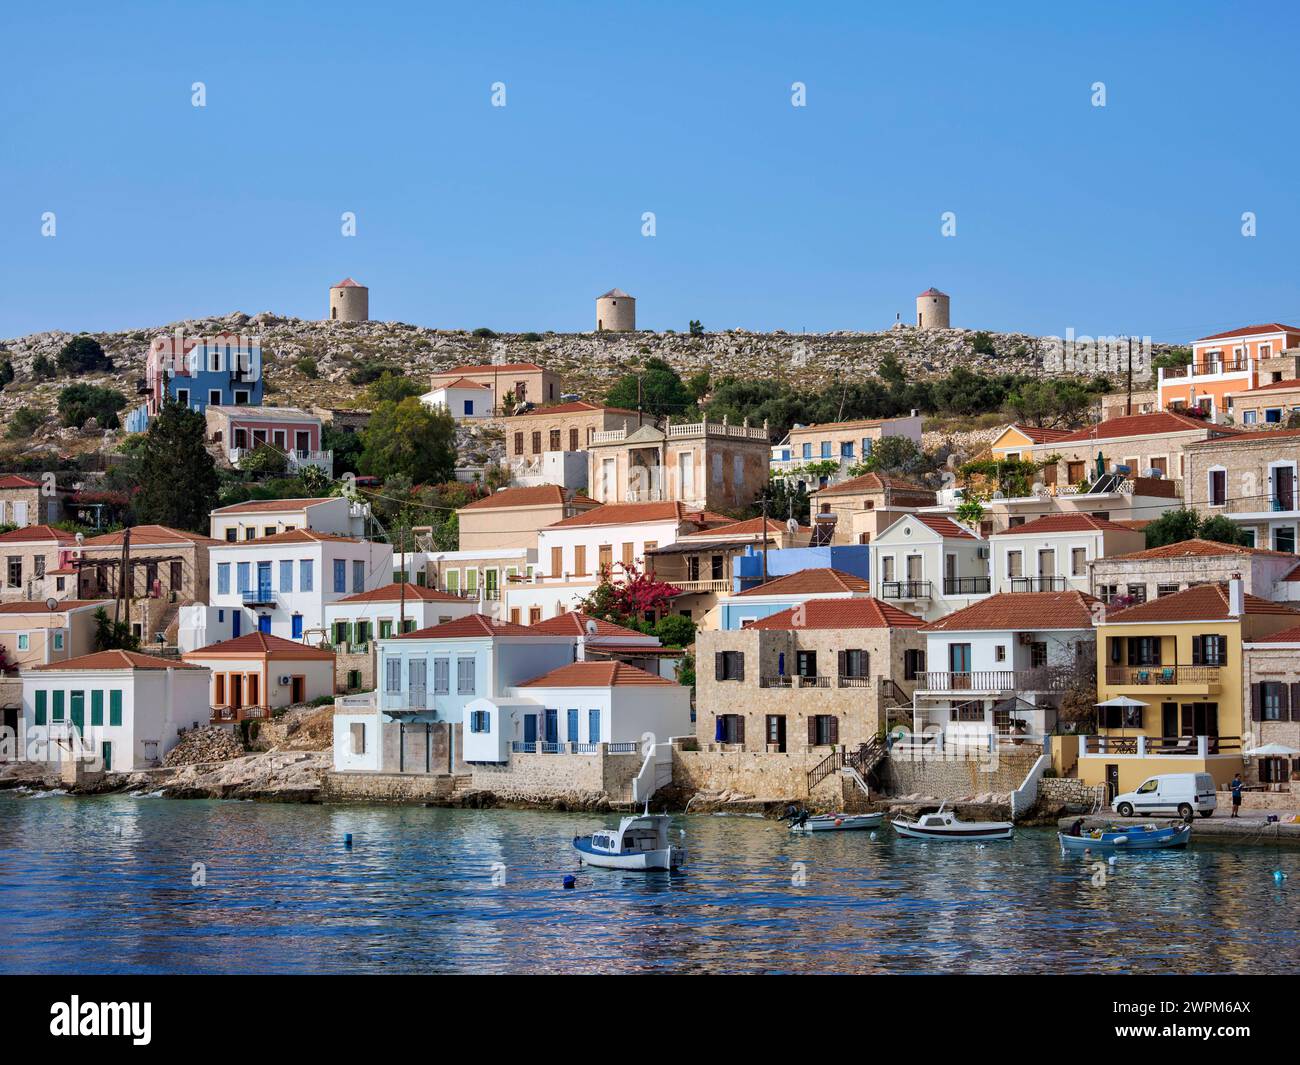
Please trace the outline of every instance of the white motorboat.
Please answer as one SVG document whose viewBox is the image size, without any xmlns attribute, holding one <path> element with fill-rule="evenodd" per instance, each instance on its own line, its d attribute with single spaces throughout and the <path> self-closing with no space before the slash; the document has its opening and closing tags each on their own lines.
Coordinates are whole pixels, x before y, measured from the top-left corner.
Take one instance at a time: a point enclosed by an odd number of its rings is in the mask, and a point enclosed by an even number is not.
<svg viewBox="0 0 1300 1065">
<path fill-rule="evenodd" d="M 884 813 L 853 814 L 845 813 L 833 813 L 816 815 L 798 815 L 791 821 L 790 832 L 807 833 L 827 831 L 848 831 L 878 828 L 883 822 Z"/>
<path fill-rule="evenodd" d="M 968 841 L 1007 840 L 1012 838 L 1014 826 L 1011 822 L 962 822 L 942 805 L 938 811 L 917 817 L 901 816 L 891 823 L 898 834 L 907 838 Z"/>
<path fill-rule="evenodd" d="M 677 870 L 685 861 L 685 844 L 674 845 L 669 842 L 669 816 L 665 814 L 653 815 L 647 813 L 623 818 L 617 830 L 607 829 L 582 837 L 574 836 L 573 843 L 583 864 L 604 868 L 651 871 L 659 870 L 670 871 Z M 684 840 L 684 830 L 679 838 Z"/>
</svg>

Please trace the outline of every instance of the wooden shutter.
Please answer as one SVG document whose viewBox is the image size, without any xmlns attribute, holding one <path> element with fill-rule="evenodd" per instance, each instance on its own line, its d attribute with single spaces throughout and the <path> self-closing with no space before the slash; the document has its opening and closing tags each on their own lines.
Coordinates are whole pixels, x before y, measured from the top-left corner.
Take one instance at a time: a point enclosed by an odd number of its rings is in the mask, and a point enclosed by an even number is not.
<svg viewBox="0 0 1300 1065">
<path fill-rule="evenodd" d="M 1262 683 L 1257 682 L 1251 684 L 1251 721 L 1262 721 L 1262 716 L 1263 687 Z"/>
<path fill-rule="evenodd" d="M 829 718 L 829 743 L 832 745 L 837 745 L 839 741 L 838 732 L 838 716 L 832 714 Z"/>
<path fill-rule="evenodd" d="M 847 651 L 841 650 L 837 653 L 838 671 L 838 676 L 843 677 L 847 675 Z"/>
<path fill-rule="evenodd" d="M 1300 721 L 1300 683 L 1293 683 L 1291 686 L 1291 701 L 1290 716 L 1292 721 Z"/>
<path fill-rule="evenodd" d="M 724 652 L 715 652 L 715 681 L 721 681 L 725 679 Z"/>
<path fill-rule="evenodd" d="M 860 676 L 867 679 L 870 675 L 870 655 L 868 649 L 860 649 Z"/>
<path fill-rule="evenodd" d="M 807 719 L 807 741 L 809 746 L 815 746 L 817 742 L 817 720 L 815 716 L 810 715 Z"/>
<path fill-rule="evenodd" d="M 735 680 L 743 682 L 745 678 L 745 656 L 744 652 L 736 652 L 737 670 Z"/>
<path fill-rule="evenodd" d="M 1279 690 L 1279 721 L 1287 720 L 1290 712 L 1289 686 L 1283 683 L 1278 683 L 1277 686 Z"/>
<path fill-rule="evenodd" d="M 736 742 L 743 745 L 745 741 L 745 717 L 742 715 L 735 715 L 736 729 Z"/>
</svg>

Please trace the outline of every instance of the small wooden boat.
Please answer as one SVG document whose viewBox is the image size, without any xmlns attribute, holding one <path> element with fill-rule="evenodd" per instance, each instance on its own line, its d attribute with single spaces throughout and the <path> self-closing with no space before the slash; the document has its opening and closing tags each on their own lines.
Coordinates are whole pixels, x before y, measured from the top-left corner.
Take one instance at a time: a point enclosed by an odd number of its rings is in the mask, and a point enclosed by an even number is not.
<svg viewBox="0 0 1300 1065">
<path fill-rule="evenodd" d="M 852 814 L 844 813 L 810 815 L 805 813 L 795 817 L 790 826 L 790 832 L 807 833 L 827 831 L 847 831 L 878 828 L 883 822 L 883 813 Z"/>
<path fill-rule="evenodd" d="M 579 854 L 580 861 L 589 866 L 605 868 L 650 871 L 660 870 L 671 871 L 680 868 L 685 859 L 685 846 L 670 844 L 668 833 L 670 818 L 665 814 L 653 815 L 647 814 L 622 818 L 617 830 L 608 829 L 583 837 L 574 836 L 573 845 Z"/>
<path fill-rule="evenodd" d="M 1012 838 L 1014 826 L 1011 822 L 962 822 L 950 811 L 946 811 L 942 804 L 939 811 L 915 817 L 901 816 L 891 823 L 898 834 L 908 838 L 966 841 L 1007 840 Z"/>
<path fill-rule="evenodd" d="M 1104 852 L 1150 850 L 1182 847 L 1187 845 L 1192 830 L 1189 823 L 1178 821 L 1164 827 L 1151 823 L 1132 826 L 1109 825 L 1074 835 L 1058 832 L 1058 839 L 1063 852 L 1082 852 L 1086 850 Z"/>
</svg>

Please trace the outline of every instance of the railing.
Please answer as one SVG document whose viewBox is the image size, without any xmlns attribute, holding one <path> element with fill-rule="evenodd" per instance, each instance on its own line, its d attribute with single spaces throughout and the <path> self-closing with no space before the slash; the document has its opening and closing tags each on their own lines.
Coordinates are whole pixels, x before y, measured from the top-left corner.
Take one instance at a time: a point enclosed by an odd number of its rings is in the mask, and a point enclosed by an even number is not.
<svg viewBox="0 0 1300 1065">
<path fill-rule="evenodd" d="M 1202 757 L 1242 751 L 1240 738 L 1199 735 L 1186 735 L 1173 737 L 1123 736 L 1095 735 L 1080 737 L 1080 754 L 1092 756 L 1114 756 L 1118 755 Z"/>
<path fill-rule="evenodd" d="M 1269 497 L 1269 510 L 1276 511 L 1288 512 L 1296 509 L 1295 494 L 1284 494 Z"/>
<path fill-rule="evenodd" d="M 943 595 L 968 595 L 989 593 L 991 589 L 990 578 L 986 576 L 977 576 L 973 577 L 944 577 L 943 582 Z"/>
<path fill-rule="evenodd" d="M 726 579 L 710 580 L 669 580 L 669 583 L 683 592 L 699 593 L 704 592 L 725 592 L 731 590 L 732 582 Z"/>
<path fill-rule="evenodd" d="M 809 793 L 824 779 L 834 773 L 838 773 L 847 767 L 852 769 L 864 780 L 887 755 L 887 748 L 879 737 L 873 737 L 869 742 L 860 745 L 855 751 L 848 751 L 842 748 L 833 751 L 807 773 L 807 786 Z"/>
<path fill-rule="evenodd" d="M 246 605 L 269 605 L 275 603 L 274 593 L 269 586 L 263 586 L 253 590 L 246 590 L 241 593 L 242 602 Z"/>
<path fill-rule="evenodd" d="M 837 678 L 837 686 L 841 688 L 858 688 L 871 686 L 871 681 L 869 677 L 865 676 L 859 676 L 839 675 Z"/>
<path fill-rule="evenodd" d="M 607 753 L 636 753 L 640 750 L 638 742 L 633 741 L 631 742 L 610 743 L 606 745 Z"/>
<path fill-rule="evenodd" d="M 1217 686 L 1219 682 L 1219 666 L 1168 666 L 1153 665 L 1149 666 L 1106 666 L 1107 685 L 1123 686 L 1160 685 L 1194 685 Z"/>
<path fill-rule="evenodd" d="M 1205 361 L 1181 366 L 1164 368 L 1163 373 L 1163 379 L 1170 379 L 1227 373 L 1244 372 L 1250 369 L 1251 364 L 1249 359 L 1230 358 L 1216 361 Z"/>
<path fill-rule="evenodd" d="M 964 671 L 953 672 L 935 671 L 917 673 L 917 691 L 932 692 L 948 692 L 961 691 L 996 692 L 1017 691 L 1021 692 L 1040 691 L 1045 692 L 1063 690 L 1069 683 L 1069 670 L 1065 668 L 1046 666 L 1030 670 Z"/>
<path fill-rule="evenodd" d="M 797 676 L 797 686 L 800 688 L 829 688 L 831 685 L 829 676 Z"/>
<path fill-rule="evenodd" d="M 886 581 L 881 583 L 881 596 L 886 599 L 926 599 L 931 598 L 931 581 Z"/>
<path fill-rule="evenodd" d="M 781 676 L 760 676 L 759 683 L 760 688 L 792 688 L 792 677 L 783 675 Z"/>
<path fill-rule="evenodd" d="M 1022 577 L 1010 577 L 1010 591 L 1015 592 L 1053 592 L 1066 590 L 1066 579 L 1062 577 Z"/>
<path fill-rule="evenodd" d="M 268 706 L 244 706 L 240 707 L 222 706 L 212 706 L 210 719 L 213 724 L 234 723 L 246 720 L 262 720 L 272 717 L 272 708 Z"/>
</svg>

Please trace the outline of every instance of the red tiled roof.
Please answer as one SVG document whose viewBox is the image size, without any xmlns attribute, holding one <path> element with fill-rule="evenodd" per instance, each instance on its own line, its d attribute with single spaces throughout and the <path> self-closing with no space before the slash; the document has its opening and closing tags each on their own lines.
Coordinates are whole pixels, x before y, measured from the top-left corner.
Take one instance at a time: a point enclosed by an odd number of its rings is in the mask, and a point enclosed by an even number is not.
<svg viewBox="0 0 1300 1065">
<path fill-rule="evenodd" d="M 332 660 L 336 657 L 333 651 L 301 643 L 258 631 L 254 631 L 232 639 L 202 647 L 186 653 L 182 657 L 186 660 L 198 657 L 221 657 L 234 654 L 256 653 L 276 660 Z"/>
<path fill-rule="evenodd" d="M 20 475 L 11 474 L 0 476 L 0 489 L 15 489 L 36 488 L 40 488 L 40 483 Z"/>
<path fill-rule="evenodd" d="M 589 526 L 617 525 L 634 523 L 695 520 L 701 523 L 705 520 L 700 512 L 691 513 L 680 501 L 665 501 L 667 502 L 607 503 L 586 512 L 569 517 L 545 527 L 549 529 Z"/>
<path fill-rule="evenodd" d="M 617 636 L 646 637 L 644 633 L 601 619 L 595 618 L 578 611 L 571 611 L 529 626 L 530 631 L 548 635 L 587 636 L 587 624 L 591 622 L 596 624 L 596 637 Z"/>
<path fill-rule="evenodd" d="M 1281 578 L 1283 581 L 1290 582 L 1300 581 L 1300 564 L 1297 564 L 1294 568 L 1289 571 L 1285 576 Z"/>
<path fill-rule="evenodd" d="M 887 628 L 918 628 L 924 623 L 922 619 L 873 597 L 848 599 L 810 600 L 800 606 L 787 609 L 744 625 L 745 629 L 774 630 L 845 630 Z"/>
<path fill-rule="evenodd" d="M 85 655 L 59 662 L 33 667 L 35 671 L 91 670 L 132 669 L 140 670 L 189 669 L 200 669 L 205 667 L 189 664 L 176 659 L 168 659 L 122 650 L 108 650 Z"/>
<path fill-rule="evenodd" d="M 449 382 L 445 382 L 437 386 L 440 389 L 463 388 L 490 390 L 490 386 L 477 382 L 462 377 L 456 380 Z"/>
<path fill-rule="evenodd" d="M 466 364 L 458 365 L 442 371 L 435 371 L 433 375 L 436 379 L 453 375 L 522 372 L 536 372 L 543 371 L 543 367 L 530 363 L 511 363 L 507 364 Z"/>
<path fill-rule="evenodd" d="M 1063 592 L 1000 593 L 976 602 L 969 606 L 924 625 L 921 632 L 1002 630 L 1042 630 L 1091 628 L 1093 624 L 1093 607 L 1100 601 L 1084 593 L 1072 590 Z"/>
<path fill-rule="evenodd" d="M 1265 334 L 1282 333 L 1300 334 L 1300 328 L 1274 322 L 1270 323 L 1249 326 L 1200 338 L 1192 343 L 1207 341 Z"/>
<path fill-rule="evenodd" d="M 11 543 L 46 542 L 52 542 L 64 545 L 70 545 L 75 544 L 75 535 L 62 530 L 56 529 L 48 525 L 30 525 L 0 533 L 0 542 Z"/>
<path fill-rule="evenodd" d="M 401 601 L 403 584 L 395 582 L 371 590 L 352 594 L 334 601 L 338 603 L 396 603 Z M 460 596 L 434 588 L 409 583 L 405 583 L 405 599 L 411 601 L 465 603 L 469 601 Z"/>
<path fill-rule="evenodd" d="M 1248 442 L 1273 441 L 1300 436 L 1300 429 L 1284 429 L 1280 429 L 1244 432 L 1240 430 L 1225 438 L 1191 442 L 1183 447 L 1199 447 L 1209 443 L 1218 446 L 1234 445 Z"/>
<path fill-rule="evenodd" d="M 1289 553 L 1217 542 L 1196 538 L 1120 555 L 1108 556 L 1106 560 L 1131 560 L 1162 559 L 1188 557 L 1211 557 L 1227 555 L 1261 555 L 1281 557 L 1296 557 Z"/>
<path fill-rule="evenodd" d="M 555 405 L 537 408 L 523 412 L 513 417 L 524 417 L 544 415 L 575 414 L 602 412 L 626 415 L 637 415 L 636 411 L 623 408 L 602 406 L 583 401 L 573 401 Z"/>
<path fill-rule="evenodd" d="M 547 635 L 537 633 L 535 627 L 529 627 L 509 622 L 497 622 L 480 613 L 473 613 L 458 619 L 390 637 L 394 639 L 474 638 L 479 637 Z"/>
<path fill-rule="evenodd" d="M 218 508 L 212 511 L 212 515 L 231 514 L 299 511 L 311 506 L 328 502 L 341 497 L 315 497 L 313 498 L 301 498 L 266 500 L 251 500 Z"/>
<path fill-rule="evenodd" d="M 936 533 L 947 538 L 963 538 L 978 539 L 970 531 L 948 518 L 940 515 L 930 514 L 913 514 L 912 516 Z"/>
<path fill-rule="evenodd" d="M 1300 626 L 1296 626 L 1270 634 L 1251 637 L 1248 643 L 1300 643 Z"/>
<path fill-rule="evenodd" d="M 1035 443 L 1053 442 L 1071 434 L 1072 430 L 1024 425 L 1019 423 L 1013 423 L 1012 427 Z"/>
<path fill-rule="evenodd" d="M 350 277 L 348 277 L 331 287 L 337 288 L 350 287 L 364 287 Z"/>
<path fill-rule="evenodd" d="M 1195 585 L 1178 593 L 1158 598 L 1106 616 L 1106 623 L 1136 623 L 1186 621 L 1229 621 L 1229 595 L 1226 583 Z M 1248 614 L 1296 614 L 1300 620 L 1300 614 L 1283 604 L 1244 594 L 1244 611 Z"/>
<path fill-rule="evenodd" d="M 295 529 L 250 540 L 234 541 L 211 541 L 215 548 L 257 548 L 282 544 L 339 542 L 352 543 L 364 542 L 357 538 L 307 529 Z"/>
<path fill-rule="evenodd" d="M 1122 439 L 1195 430 L 1205 430 L 1228 436 L 1235 434 L 1236 430 L 1201 419 L 1169 411 L 1111 418 L 1055 439 L 1050 443 L 1078 443 L 1108 439 Z"/>
<path fill-rule="evenodd" d="M 930 296 L 942 296 L 946 295 L 936 288 L 932 287 L 919 294 L 918 298 Z"/>
<path fill-rule="evenodd" d="M 899 478 L 872 472 L 817 490 L 814 494 L 819 497 L 830 495 L 853 494 L 882 491 L 886 489 L 903 492 L 922 492 L 933 498 L 934 492 L 924 486 Z"/>
<path fill-rule="evenodd" d="M 761 536 L 764 531 L 764 520 L 761 516 L 745 520 L 732 522 L 691 533 L 680 539 L 689 539 L 697 537 L 713 540 L 721 536 L 737 536 L 750 535 Z M 771 533 L 780 533 L 785 531 L 785 523 L 770 518 L 766 520 L 766 532 Z"/>
<path fill-rule="evenodd" d="M 187 532 L 156 524 L 130 527 L 130 547 L 137 547 L 187 543 L 204 544 L 215 544 L 219 542 L 205 535 Z M 91 547 L 121 546 L 125 532 L 120 530 L 86 540 L 84 546 Z"/>
<path fill-rule="evenodd" d="M 507 488 L 494 492 L 459 509 L 465 510 L 472 509 L 479 510 L 506 507 L 561 505 L 565 502 L 565 489 L 553 483 L 528 487 Z M 589 503 L 597 507 L 596 502 L 581 494 L 576 494 L 571 502 L 582 504 Z"/>
<path fill-rule="evenodd" d="M 867 594 L 872 590 L 869 582 L 853 574 L 829 567 L 803 570 L 769 580 L 765 583 L 739 593 L 731 598 L 765 595 L 820 595 L 840 593 Z"/>
<path fill-rule="evenodd" d="M 58 613 L 90 606 L 107 606 L 110 600 L 81 600 L 69 599 L 59 601 L 52 611 L 46 605 L 45 600 L 11 602 L 0 604 L 0 614 L 35 614 Z"/>
<path fill-rule="evenodd" d="M 1081 513 L 1057 513 L 1044 515 L 1026 523 L 997 532 L 992 535 L 1000 536 L 1033 534 L 1032 535 L 1087 531 L 1116 531 L 1130 533 L 1137 531 L 1116 522 Z"/>
<path fill-rule="evenodd" d="M 519 684 L 519 688 L 534 687 L 592 687 L 597 688 L 634 685 L 641 686 L 670 686 L 677 687 L 676 683 L 620 661 L 598 662 L 584 661 L 570 664 Z"/>
<path fill-rule="evenodd" d="M 1300 379 L 1288 379 L 1269 383 L 1252 388 L 1230 393 L 1231 395 L 1248 397 L 1263 392 L 1300 389 Z"/>
<path fill-rule="evenodd" d="M 1116 523 L 1130 529 L 1141 531 L 1151 524 L 1156 519 L 1115 519 Z"/>
</svg>

